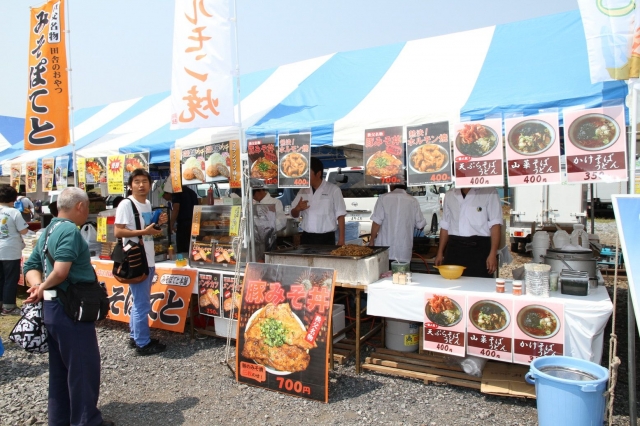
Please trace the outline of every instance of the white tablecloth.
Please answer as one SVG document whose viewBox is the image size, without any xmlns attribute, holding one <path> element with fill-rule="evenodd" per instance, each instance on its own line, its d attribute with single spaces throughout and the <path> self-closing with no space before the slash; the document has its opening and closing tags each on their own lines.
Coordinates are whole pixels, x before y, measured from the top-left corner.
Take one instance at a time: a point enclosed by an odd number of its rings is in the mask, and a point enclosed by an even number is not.
<svg viewBox="0 0 640 426">
<path fill-rule="evenodd" d="M 390 279 L 381 280 L 368 285 L 367 314 L 375 316 L 413 321 L 422 323 L 424 318 L 424 293 L 429 289 L 443 289 L 469 291 L 477 294 L 488 293 L 495 294 L 495 279 L 464 277 L 455 280 L 447 280 L 438 275 L 417 274 L 413 273 L 413 283 L 408 285 L 394 285 Z M 613 311 L 613 305 L 604 286 L 600 286 L 591 290 L 589 296 L 571 296 L 562 294 L 558 291 L 551 293 L 551 298 L 542 298 L 525 295 L 512 297 L 525 298 L 532 301 L 546 300 L 564 304 L 565 312 L 565 355 L 600 363 L 603 351 L 604 328 Z M 511 294 L 511 284 L 506 284 L 506 294 Z"/>
</svg>

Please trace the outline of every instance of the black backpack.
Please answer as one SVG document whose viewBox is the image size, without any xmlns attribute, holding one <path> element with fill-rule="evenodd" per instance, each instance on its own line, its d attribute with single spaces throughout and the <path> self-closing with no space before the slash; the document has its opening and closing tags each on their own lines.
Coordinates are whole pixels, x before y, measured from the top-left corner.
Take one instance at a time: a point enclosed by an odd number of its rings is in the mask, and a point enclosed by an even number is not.
<svg viewBox="0 0 640 426">
<path fill-rule="evenodd" d="M 143 282 L 149 276 L 149 269 L 144 246 L 143 238 L 139 236 L 139 241 L 136 243 L 131 240 L 123 245 L 123 240 L 119 238 L 110 257 L 114 263 L 112 274 L 115 279 L 121 283 L 134 284 Z M 139 214 L 134 202 L 129 199 L 134 213 L 136 230 L 141 230 Z"/>
</svg>

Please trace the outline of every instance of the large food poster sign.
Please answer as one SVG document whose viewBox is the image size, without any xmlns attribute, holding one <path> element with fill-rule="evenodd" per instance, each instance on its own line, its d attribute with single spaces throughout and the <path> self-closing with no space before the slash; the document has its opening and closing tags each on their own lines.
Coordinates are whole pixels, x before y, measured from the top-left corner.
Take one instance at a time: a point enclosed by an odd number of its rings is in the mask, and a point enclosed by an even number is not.
<svg viewBox="0 0 640 426">
<path fill-rule="evenodd" d="M 151 310 L 148 315 L 150 327 L 183 333 L 185 326 L 191 294 L 197 278 L 197 270 L 185 268 L 176 268 L 156 267 L 151 288 Z M 128 284 L 118 282 L 112 275 L 113 262 L 108 261 L 91 260 L 100 281 L 105 282 L 110 305 L 109 319 L 129 323 L 131 310 L 133 302 L 133 297 Z"/>
<path fill-rule="evenodd" d="M 11 181 L 10 185 L 14 188 L 15 188 L 17 192 L 20 192 L 20 187 L 22 168 L 22 163 L 11 163 L 10 167 L 11 169 Z"/>
<path fill-rule="evenodd" d="M 127 184 L 131 173 L 135 170 L 139 168 L 146 169 L 144 170 L 149 171 L 149 152 L 142 152 L 138 153 L 130 153 L 124 155 L 124 172 L 123 181 L 125 185 Z"/>
<path fill-rule="evenodd" d="M 328 402 L 328 340 L 331 336 L 332 301 L 336 272 L 331 269 L 265 264 L 249 263 L 246 268 L 244 289 L 242 297 L 236 352 L 236 377 L 240 382 L 310 399 Z"/>
<path fill-rule="evenodd" d="M 523 298 L 514 301 L 513 309 L 514 331 L 513 363 L 529 365 L 535 359 L 543 356 L 564 355 L 564 305 L 545 301 L 541 302 Z"/>
<path fill-rule="evenodd" d="M 55 168 L 54 172 L 56 189 L 59 190 L 66 188 L 67 186 L 68 166 L 69 160 L 68 156 L 60 156 L 55 158 Z"/>
<path fill-rule="evenodd" d="M 200 271 L 198 275 L 198 296 L 199 314 L 216 317 L 221 317 L 221 277 L 219 273 L 204 272 Z"/>
<path fill-rule="evenodd" d="M 430 351 L 444 353 L 457 356 L 464 356 L 466 352 L 465 350 L 466 334 L 466 322 L 464 318 L 466 311 L 466 298 L 464 294 L 447 291 L 446 294 L 442 292 L 434 293 L 429 291 L 425 293 L 424 306 L 424 332 L 423 349 Z"/>
<path fill-rule="evenodd" d="M 113 155 L 107 157 L 107 171 L 108 193 L 111 194 L 123 194 L 124 192 L 123 177 L 125 157 L 124 155 Z"/>
<path fill-rule="evenodd" d="M 182 149 L 181 155 L 182 159 L 182 185 L 197 184 L 201 184 L 207 182 L 215 182 L 226 181 L 230 179 L 231 173 L 232 159 L 230 155 L 230 142 L 228 141 L 204 146 Z"/>
<path fill-rule="evenodd" d="M 513 300 L 509 297 L 501 297 L 493 295 L 489 300 L 486 296 L 467 296 L 468 311 L 466 320 L 467 332 L 467 354 L 484 358 L 495 359 L 505 362 L 512 362 L 513 334 Z"/>
<path fill-rule="evenodd" d="M 507 167 L 507 173 L 509 186 L 561 183 L 560 145 L 557 114 L 545 114 L 532 117 L 522 117 L 505 120 Z"/>
<path fill-rule="evenodd" d="M 26 193 L 33 193 L 37 192 L 37 161 L 30 161 L 26 163 Z"/>
<path fill-rule="evenodd" d="M 54 162 L 54 158 L 42 158 L 42 191 L 46 193 L 47 192 L 53 190 L 53 178 Z"/>
<path fill-rule="evenodd" d="M 365 173 L 365 185 L 393 184 L 404 184 L 404 159 L 403 130 L 402 126 L 365 130 L 365 135 L 363 152 Z"/>
<path fill-rule="evenodd" d="M 577 111 L 564 111 L 565 135 L 565 149 L 567 168 L 567 182 L 591 183 L 601 181 L 609 182 L 624 181 L 628 179 L 627 173 L 626 136 L 624 112 L 624 105 L 613 107 L 607 107 Z"/>
<path fill-rule="evenodd" d="M 87 184 L 92 184 L 107 183 L 107 157 L 90 157 L 86 159 L 86 180 Z"/>
<path fill-rule="evenodd" d="M 310 163 L 311 141 L 311 133 L 301 133 L 297 134 L 289 134 L 279 135 L 278 144 L 278 162 L 279 166 L 278 181 L 278 186 L 282 188 L 302 188 L 310 186 Z"/>
<path fill-rule="evenodd" d="M 250 166 L 250 174 L 251 178 L 258 179 L 262 181 L 266 187 L 277 187 L 278 181 L 278 159 L 275 146 L 275 136 L 268 136 L 263 138 L 251 139 L 247 141 L 249 162 Z"/>
<path fill-rule="evenodd" d="M 454 149 L 455 187 L 472 187 L 503 186 L 503 173 L 502 126 L 502 119 L 491 119 L 483 121 L 460 123 L 455 126 L 456 134 Z"/>
<path fill-rule="evenodd" d="M 452 175 L 451 171 L 452 163 L 450 159 L 451 147 L 449 135 L 449 122 L 439 122 L 407 127 L 407 149 L 408 185 L 444 184 L 452 182 Z"/>
</svg>

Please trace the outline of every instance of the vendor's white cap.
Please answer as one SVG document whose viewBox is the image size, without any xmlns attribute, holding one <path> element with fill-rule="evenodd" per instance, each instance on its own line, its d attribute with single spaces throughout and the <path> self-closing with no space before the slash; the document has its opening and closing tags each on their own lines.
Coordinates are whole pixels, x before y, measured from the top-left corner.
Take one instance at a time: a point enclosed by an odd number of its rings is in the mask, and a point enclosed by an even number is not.
<svg viewBox="0 0 640 426">
<path fill-rule="evenodd" d="M 171 180 L 171 176 L 169 176 L 166 180 L 163 186 L 163 191 L 167 193 L 171 193 L 172 195 L 173 191 L 174 193 Z"/>
</svg>

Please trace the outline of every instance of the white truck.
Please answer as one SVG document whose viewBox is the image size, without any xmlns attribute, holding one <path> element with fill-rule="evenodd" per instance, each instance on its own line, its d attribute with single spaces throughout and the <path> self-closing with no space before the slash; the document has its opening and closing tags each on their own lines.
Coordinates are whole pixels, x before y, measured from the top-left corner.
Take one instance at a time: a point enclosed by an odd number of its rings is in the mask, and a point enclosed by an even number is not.
<svg viewBox="0 0 640 426">
<path fill-rule="evenodd" d="M 342 192 L 347 211 L 346 222 L 358 222 L 360 226 L 360 235 L 371 234 L 371 216 L 379 195 L 389 192 L 389 185 L 367 186 L 364 182 L 364 167 L 345 167 L 343 168 L 330 168 L 326 170 L 326 180 L 339 186 Z M 436 187 L 409 187 L 407 192 L 411 194 L 416 192 L 421 195 L 414 195 L 418 201 L 427 223 L 424 229 L 425 234 L 437 232 L 439 221 L 441 217 L 440 196 Z"/>
<path fill-rule="evenodd" d="M 586 208 L 586 185 L 572 184 L 559 184 L 555 185 L 529 186 L 518 186 L 513 188 L 510 216 L 510 234 L 511 252 L 521 252 L 525 250 L 525 244 L 532 241 L 534 233 L 539 230 L 554 231 L 559 227 L 571 233 L 574 224 L 580 223 L 584 225 L 587 217 Z"/>
<path fill-rule="evenodd" d="M 613 211 L 612 198 L 612 194 L 627 194 L 627 181 L 623 182 L 614 182 L 608 183 L 602 182 L 593 184 L 593 196 L 595 216 L 609 216 L 613 217 L 614 213 Z M 591 184 L 587 184 L 587 206 L 588 218 L 591 214 L 591 202 L 592 198 L 591 189 Z"/>
</svg>

